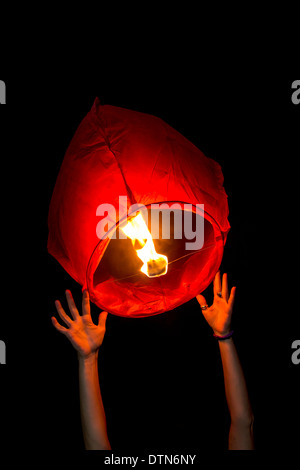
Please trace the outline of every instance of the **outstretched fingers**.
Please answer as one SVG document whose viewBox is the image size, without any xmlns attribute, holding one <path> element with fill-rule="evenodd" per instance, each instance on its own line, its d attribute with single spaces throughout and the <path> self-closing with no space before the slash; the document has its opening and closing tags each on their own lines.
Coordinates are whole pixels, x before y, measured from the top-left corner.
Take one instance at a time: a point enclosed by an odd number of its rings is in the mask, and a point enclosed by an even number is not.
<svg viewBox="0 0 300 470">
<path fill-rule="evenodd" d="M 213 290 L 214 296 L 216 296 L 221 292 L 222 292 L 221 278 L 220 271 L 218 271 L 215 276 L 213 283 Z"/>
<path fill-rule="evenodd" d="M 68 329 L 64 327 L 59 324 L 55 317 L 51 317 L 52 323 L 55 328 L 60 332 L 63 334 L 67 335 L 69 330 Z"/>
<path fill-rule="evenodd" d="M 227 303 L 228 301 L 229 296 L 228 289 L 228 284 L 227 277 L 227 273 L 223 273 L 222 280 L 222 291 L 221 289 L 222 294 L 222 298 L 226 300 Z"/>
<path fill-rule="evenodd" d="M 105 327 L 106 323 L 106 319 L 107 319 L 108 312 L 104 311 L 100 312 L 98 319 L 98 326 Z"/>
<path fill-rule="evenodd" d="M 65 292 L 67 300 L 68 305 L 72 316 L 75 321 L 79 316 L 79 313 L 75 304 L 71 291 L 67 290 Z"/>
<path fill-rule="evenodd" d="M 235 299 L 236 287 L 232 287 L 228 301 L 228 304 L 231 309 L 233 308 L 234 300 Z"/>
<path fill-rule="evenodd" d="M 70 328 L 72 321 L 69 316 L 65 313 L 64 309 L 63 309 L 59 300 L 56 300 L 55 303 L 56 309 L 60 317 L 65 323 Z"/>
<path fill-rule="evenodd" d="M 206 307 L 207 307 L 207 303 L 205 297 L 202 295 L 200 294 L 196 296 L 196 298 L 201 308 Z"/>
<path fill-rule="evenodd" d="M 85 315 L 90 316 L 90 303 L 89 294 L 87 290 L 84 290 L 82 298 L 82 315 L 85 316 Z"/>
</svg>

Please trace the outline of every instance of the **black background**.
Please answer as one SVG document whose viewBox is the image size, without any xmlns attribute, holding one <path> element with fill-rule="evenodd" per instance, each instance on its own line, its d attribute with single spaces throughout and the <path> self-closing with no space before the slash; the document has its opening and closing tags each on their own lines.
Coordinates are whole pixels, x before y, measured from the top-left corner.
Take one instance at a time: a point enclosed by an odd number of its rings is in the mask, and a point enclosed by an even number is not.
<svg viewBox="0 0 300 470">
<path fill-rule="evenodd" d="M 257 450 L 295 449 L 299 439 L 299 367 L 291 363 L 291 342 L 300 337 L 297 264 L 298 260 L 298 171 L 300 106 L 291 103 L 291 84 L 297 76 L 281 78 L 276 74 L 254 70 L 219 70 L 212 74 L 198 61 L 185 61 L 185 55 L 157 64 L 154 57 L 128 62 L 122 53 L 112 66 L 100 57 L 91 66 L 81 58 L 68 63 L 35 65 L 33 73 L 23 67 L 19 74 L 1 75 L 7 86 L 7 106 L 1 106 L 2 216 L 3 262 L 3 309 L 0 319 L 1 335 L 7 346 L 7 364 L 0 369 L 1 391 L 2 442 L 8 447 L 17 443 L 27 449 L 42 448 L 46 451 L 83 449 L 79 409 L 77 357 L 69 342 L 53 328 L 50 318 L 55 313 L 54 300 L 58 298 L 64 303 L 64 290 L 70 288 L 79 306 L 82 290 L 47 252 L 47 213 L 56 178 L 65 152 L 76 129 L 98 95 L 101 102 L 153 114 L 163 119 L 190 140 L 207 155 L 221 164 L 229 203 L 231 229 L 225 248 L 221 271 L 228 273 L 230 286 L 238 286 L 233 321 L 235 341 L 245 374 L 255 418 L 255 437 Z M 179 308 L 151 318 L 129 319 L 108 315 L 106 336 L 99 355 L 100 381 L 112 448 L 129 456 L 129 448 L 144 452 L 148 449 L 214 451 L 226 449 L 229 423 L 218 347 L 195 299 Z M 212 285 L 204 294 L 210 304 L 212 298 Z M 93 318 L 97 319 L 98 309 L 93 305 Z"/>
</svg>

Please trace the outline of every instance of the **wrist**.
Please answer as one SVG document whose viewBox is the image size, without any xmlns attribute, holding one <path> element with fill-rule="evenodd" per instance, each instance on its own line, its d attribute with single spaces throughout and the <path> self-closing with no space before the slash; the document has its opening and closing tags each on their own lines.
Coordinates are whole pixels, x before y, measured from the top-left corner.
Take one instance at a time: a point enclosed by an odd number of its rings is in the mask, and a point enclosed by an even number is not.
<svg viewBox="0 0 300 470">
<path fill-rule="evenodd" d="M 231 331 L 232 331 L 230 327 L 220 330 L 213 329 L 213 335 L 216 336 L 220 337 L 228 335 Z"/>
<path fill-rule="evenodd" d="M 230 331 L 225 333 L 220 335 L 221 334 L 214 333 L 213 336 L 219 341 L 227 341 L 231 339 L 232 339 L 232 338 L 234 331 L 232 330 Z"/>
<path fill-rule="evenodd" d="M 233 337 L 231 336 L 225 339 L 219 340 L 217 340 L 217 341 L 220 347 L 222 348 L 222 344 L 223 345 L 233 344 Z"/>
<path fill-rule="evenodd" d="M 80 354 L 78 351 L 78 359 L 79 363 L 86 364 L 91 364 L 98 361 L 98 350 L 96 350 L 86 355 Z"/>
</svg>

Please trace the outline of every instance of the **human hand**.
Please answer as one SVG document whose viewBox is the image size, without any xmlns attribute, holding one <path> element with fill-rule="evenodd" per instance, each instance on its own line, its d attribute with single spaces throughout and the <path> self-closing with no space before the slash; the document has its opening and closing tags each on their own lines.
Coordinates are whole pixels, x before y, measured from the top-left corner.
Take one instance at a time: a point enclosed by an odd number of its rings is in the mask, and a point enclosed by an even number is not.
<svg viewBox="0 0 300 470">
<path fill-rule="evenodd" d="M 216 335 L 223 336 L 229 333 L 230 331 L 232 312 L 234 302 L 236 287 L 232 287 L 230 294 L 230 296 L 228 291 L 227 274 L 223 273 L 222 283 L 220 272 L 218 271 L 214 279 L 213 287 L 214 295 L 214 300 L 212 306 L 202 310 L 203 315 L 208 323 L 211 327 Z M 208 305 L 203 295 L 197 295 L 196 297 L 201 307 Z"/>
<path fill-rule="evenodd" d="M 90 312 L 90 304 L 88 291 L 86 289 L 83 293 L 82 302 L 82 315 L 79 314 L 70 291 L 66 291 L 66 295 L 67 301 L 73 320 L 67 315 L 61 305 L 60 301 L 56 300 L 55 303 L 58 314 L 68 327 L 67 329 L 59 324 L 55 317 L 51 318 L 53 324 L 56 329 L 67 337 L 78 353 L 79 357 L 86 358 L 97 352 L 103 341 L 105 332 L 105 326 L 107 315 L 109 313 L 103 311 L 99 314 L 98 325 L 95 325 L 92 320 Z"/>
</svg>

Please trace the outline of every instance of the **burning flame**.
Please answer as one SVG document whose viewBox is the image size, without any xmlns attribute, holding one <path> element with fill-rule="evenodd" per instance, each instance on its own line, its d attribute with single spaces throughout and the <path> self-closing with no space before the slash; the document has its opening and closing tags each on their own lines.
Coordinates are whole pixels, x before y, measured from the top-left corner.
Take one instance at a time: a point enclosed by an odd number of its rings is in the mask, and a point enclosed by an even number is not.
<svg viewBox="0 0 300 470">
<path fill-rule="evenodd" d="M 125 234 L 132 240 L 133 246 L 137 243 L 143 247 L 135 250 L 138 256 L 144 264 L 143 265 L 140 270 L 149 277 L 157 277 L 167 273 L 168 265 L 168 259 L 165 255 L 159 254 L 156 252 L 151 234 L 140 212 L 139 214 L 128 221 L 126 225 L 122 229 Z"/>
</svg>

